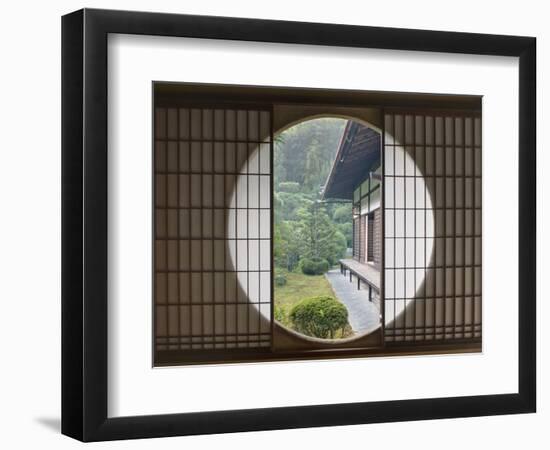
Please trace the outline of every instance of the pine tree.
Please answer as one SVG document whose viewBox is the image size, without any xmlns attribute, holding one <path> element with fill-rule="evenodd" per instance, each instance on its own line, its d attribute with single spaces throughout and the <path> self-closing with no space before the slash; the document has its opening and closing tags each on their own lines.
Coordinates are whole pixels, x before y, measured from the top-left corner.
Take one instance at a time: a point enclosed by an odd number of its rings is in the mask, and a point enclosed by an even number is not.
<svg viewBox="0 0 550 450">
<path fill-rule="evenodd" d="M 302 257 L 313 259 L 326 259 L 332 266 L 344 253 L 346 248 L 345 239 L 331 220 L 326 212 L 324 205 L 316 201 L 310 203 L 307 207 L 303 208 L 298 211 L 298 215 L 300 219 L 298 226 L 299 234 L 303 246 Z"/>
</svg>

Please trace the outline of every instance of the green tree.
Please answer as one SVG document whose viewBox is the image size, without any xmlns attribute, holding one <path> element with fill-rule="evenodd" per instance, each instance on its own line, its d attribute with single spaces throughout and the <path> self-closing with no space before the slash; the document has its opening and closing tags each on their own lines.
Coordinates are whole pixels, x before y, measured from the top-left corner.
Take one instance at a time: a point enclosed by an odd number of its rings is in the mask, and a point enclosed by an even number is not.
<svg viewBox="0 0 550 450">
<path fill-rule="evenodd" d="M 347 248 L 351 248 L 353 244 L 353 225 L 350 221 L 346 223 L 342 223 L 337 225 L 339 230 L 344 236 L 346 240 L 346 246 Z"/>
<path fill-rule="evenodd" d="M 317 118 L 297 124 L 278 134 L 275 140 L 274 159 L 274 176 L 275 186 L 282 182 L 298 182 L 302 187 L 304 192 L 318 192 L 320 186 L 325 183 L 347 121 L 339 118 Z"/>
<path fill-rule="evenodd" d="M 311 259 L 326 259 L 331 266 L 340 258 L 344 255 L 346 248 L 346 240 L 342 233 L 338 231 L 337 227 L 330 219 L 323 204 L 319 202 L 312 202 L 307 206 L 300 209 L 297 214 L 299 218 L 298 228 L 300 240 L 303 246 L 303 251 L 302 256 Z"/>
<path fill-rule="evenodd" d="M 276 266 L 283 268 L 289 271 L 293 271 L 297 266 L 299 262 L 302 246 L 298 233 L 298 224 L 293 221 L 282 221 L 274 224 L 274 261 Z"/>
<path fill-rule="evenodd" d="M 284 182 L 280 182 L 278 188 L 279 192 L 294 193 L 299 193 L 300 191 L 300 187 L 299 183 L 295 182 L 288 181 Z"/>
<path fill-rule="evenodd" d="M 300 192 L 296 193 L 286 192 L 277 192 L 275 194 L 277 198 L 275 206 L 275 221 L 291 220 L 294 221 L 299 219 L 297 213 L 300 209 L 308 206 L 313 201 L 311 195 Z"/>
<path fill-rule="evenodd" d="M 342 204 L 318 203 L 321 186 L 325 183 L 341 139 L 347 120 L 335 118 L 316 118 L 293 126 L 278 135 L 274 143 L 274 196 L 273 200 L 274 214 L 274 262 L 276 266 L 291 271 L 295 270 L 302 259 L 307 258 L 314 261 L 324 260 L 331 266 L 345 254 L 346 249 L 351 243 L 351 206 Z M 343 226 L 346 222 L 350 225 Z"/>
<path fill-rule="evenodd" d="M 331 162 L 323 158 L 323 150 L 321 147 L 317 137 L 314 137 L 308 148 L 306 159 L 304 178 L 304 184 L 307 189 L 312 192 L 318 193 L 322 185 L 325 181 L 325 178 L 320 178 L 328 174 L 328 166 Z"/>
<path fill-rule="evenodd" d="M 337 206 L 334 210 L 332 216 L 333 220 L 338 223 L 350 223 L 352 216 L 352 207 L 351 203 L 345 203 Z"/>
<path fill-rule="evenodd" d="M 342 232 L 337 229 L 334 234 L 333 238 L 327 246 L 326 253 L 326 258 L 330 266 L 337 264 L 339 259 L 341 259 L 345 254 L 347 247 L 348 247 L 346 238 Z"/>
</svg>

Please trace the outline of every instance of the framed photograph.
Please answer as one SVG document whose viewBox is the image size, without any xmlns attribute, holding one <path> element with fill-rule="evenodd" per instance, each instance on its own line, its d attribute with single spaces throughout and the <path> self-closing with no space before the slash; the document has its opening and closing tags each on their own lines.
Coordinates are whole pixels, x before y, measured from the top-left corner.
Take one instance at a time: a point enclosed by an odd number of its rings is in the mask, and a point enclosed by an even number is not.
<svg viewBox="0 0 550 450">
<path fill-rule="evenodd" d="M 84 441 L 122 439 L 535 412 L 535 227 L 536 43 L 535 38 L 308 23 L 84 9 L 62 17 L 62 174 L 63 178 L 62 433 Z"/>
</svg>

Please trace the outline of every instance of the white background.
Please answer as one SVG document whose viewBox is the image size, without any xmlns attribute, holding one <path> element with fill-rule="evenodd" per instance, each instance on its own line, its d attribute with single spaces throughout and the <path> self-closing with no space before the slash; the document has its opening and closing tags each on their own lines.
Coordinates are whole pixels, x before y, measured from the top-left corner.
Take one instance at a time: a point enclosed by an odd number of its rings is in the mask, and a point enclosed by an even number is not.
<svg viewBox="0 0 550 450">
<path fill-rule="evenodd" d="M 110 1 L 90 1 L 85 4 L 77 2 L 11 3 L 3 8 L 1 29 L 2 63 L 2 138 L 0 189 L 3 211 L 0 234 L 1 296 L 4 306 L 0 324 L 1 355 L 3 359 L 0 388 L 2 432 L 0 442 L 7 448 L 51 447 L 70 448 L 80 444 L 59 435 L 60 313 L 60 15 L 83 6 L 270 18 L 511 34 L 534 35 L 538 37 L 539 98 L 538 107 L 538 147 L 541 151 L 550 136 L 544 128 L 544 107 L 549 101 L 547 72 L 550 67 L 549 32 L 542 2 L 472 2 L 464 0 L 451 6 L 442 2 L 412 2 L 398 1 L 370 4 L 366 2 L 287 2 L 201 1 L 183 5 L 179 2 Z M 433 448 L 462 449 L 467 446 L 478 448 L 544 448 L 548 446 L 547 424 L 550 418 L 550 396 L 544 385 L 539 386 L 539 414 L 514 416 L 359 426 L 166 439 L 162 440 L 98 444 L 102 448 L 107 446 L 135 448 L 197 446 L 209 448 L 276 448 L 306 446 L 331 449 L 342 446 L 387 446 L 390 435 L 390 448 Z M 550 161 L 548 156 L 539 150 L 539 231 L 549 227 L 547 209 L 542 204 L 550 185 L 542 176 Z M 543 355 L 550 333 L 541 326 L 548 313 L 548 308 L 539 302 L 539 381 L 548 376 L 549 355 Z M 548 265 L 549 238 L 539 233 L 539 299 L 544 298 L 550 287 L 544 273 Z"/>
<path fill-rule="evenodd" d="M 223 42 L 208 40 L 117 35 L 109 38 L 109 244 L 109 417 L 120 416 L 354 402 L 507 393 L 517 392 L 517 248 L 518 236 L 517 179 L 509 176 L 518 171 L 517 129 L 518 81 L 518 58 L 331 48 L 258 43 Z M 151 150 L 151 80 L 168 80 L 334 88 L 368 89 L 376 91 L 425 92 L 483 95 L 483 353 L 448 355 L 222 365 L 162 368 L 151 369 L 151 244 Z M 510 194 L 503 202 L 502 192 L 505 188 Z M 506 258 L 502 257 L 503 242 L 506 242 Z M 506 282 L 502 282 L 502 273 L 507 273 Z M 341 71 L 342 65 L 353 70 Z"/>
</svg>

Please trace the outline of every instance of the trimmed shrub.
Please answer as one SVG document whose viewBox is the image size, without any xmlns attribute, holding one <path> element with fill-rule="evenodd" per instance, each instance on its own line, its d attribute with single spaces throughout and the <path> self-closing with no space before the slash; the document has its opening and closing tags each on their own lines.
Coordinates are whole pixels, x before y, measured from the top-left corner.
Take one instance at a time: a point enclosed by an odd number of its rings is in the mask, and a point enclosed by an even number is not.
<svg viewBox="0 0 550 450">
<path fill-rule="evenodd" d="M 276 286 L 282 286 L 286 285 L 287 281 L 286 275 L 285 274 L 281 272 L 275 271 L 274 280 Z"/>
<path fill-rule="evenodd" d="M 328 261 L 322 258 L 303 258 L 301 261 L 301 269 L 304 274 L 309 275 L 320 275 L 328 271 L 329 265 Z"/>
<path fill-rule="evenodd" d="M 327 296 L 319 296 L 304 299 L 292 307 L 289 316 L 295 330 L 309 336 L 320 338 L 333 338 L 336 331 L 341 330 L 343 335 L 347 326 L 349 328 L 348 319 L 348 312 L 345 306 L 333 297 Z"/>
</svg>

